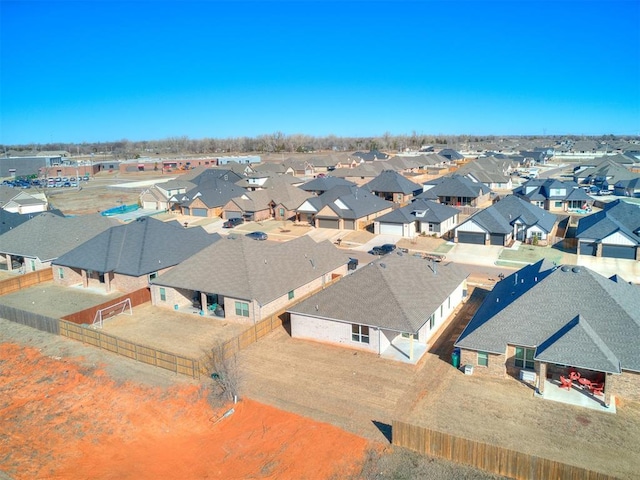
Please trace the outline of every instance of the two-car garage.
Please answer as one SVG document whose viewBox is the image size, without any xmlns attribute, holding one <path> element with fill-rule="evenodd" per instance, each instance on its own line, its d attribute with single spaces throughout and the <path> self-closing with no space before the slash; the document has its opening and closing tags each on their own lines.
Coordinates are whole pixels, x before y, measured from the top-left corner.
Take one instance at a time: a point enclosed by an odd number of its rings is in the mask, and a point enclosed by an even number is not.
<svg viewBox="0 0 640 480">
<path fill-rule="evenodd" d="M 485 245 L 485 233 L 477 232 L 470 232 L 458 231 L 457 234 L 458 242 L 463 243 L 481 245 Z"/>
</svg>

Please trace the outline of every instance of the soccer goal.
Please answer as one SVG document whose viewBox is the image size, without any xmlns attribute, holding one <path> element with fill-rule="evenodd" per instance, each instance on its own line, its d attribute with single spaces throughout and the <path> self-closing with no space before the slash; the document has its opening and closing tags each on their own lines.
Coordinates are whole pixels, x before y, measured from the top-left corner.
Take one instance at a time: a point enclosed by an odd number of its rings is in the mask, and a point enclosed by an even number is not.
<svg viewBox="0 0 640 480">
<path fill-rule="evenodd" d="M 96 312 L 93 323 L 94 327 L 102 328 L 104 320 L 114 317 L 121 314 L 132 315 L 132 308 L 130 298 L 121 301 L 110 306 L 100 309 Z"/>
</svg>

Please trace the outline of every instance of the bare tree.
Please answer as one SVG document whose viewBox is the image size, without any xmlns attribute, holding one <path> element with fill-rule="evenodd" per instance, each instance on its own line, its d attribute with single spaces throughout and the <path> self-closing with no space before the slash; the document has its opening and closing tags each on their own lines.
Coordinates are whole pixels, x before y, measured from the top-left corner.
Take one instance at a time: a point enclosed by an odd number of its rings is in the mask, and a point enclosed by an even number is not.
<svg viewBox="0 0 640 480">
<path fill-rule="evenodd" d="M 219 403 L 236 402 L 239 396 L 239 390 L 241 381 L 241 377 L 237 362 L 237 357 L 236 353 L 230 353 L 224 350 L 223 344 L 218 344 L 209 350 L 205 351 L 202 361 L 202 368 L 206 371 L 202 372 L 211 377 L 213 382 L 209 401 L 215 406 L 219 406 Z"/>
</svg>

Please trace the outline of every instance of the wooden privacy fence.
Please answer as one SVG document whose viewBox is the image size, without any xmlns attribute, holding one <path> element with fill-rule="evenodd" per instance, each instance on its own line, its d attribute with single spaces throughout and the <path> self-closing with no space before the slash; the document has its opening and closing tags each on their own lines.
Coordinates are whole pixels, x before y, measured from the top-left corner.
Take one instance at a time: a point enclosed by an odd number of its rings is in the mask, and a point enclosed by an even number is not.
<svg viewBox="0 0 640 480">
<path fill-rule="evenodd" d="M 59 323 L 58 319 L 22 310 L 12 307 L 0 304 L 0 317 L 8 320 L 17 323 L 50 333 L 57 334 L 59 333 Z"/>
<path fill-rule="evenodd" d="M 89 327 L 85 325 L 81 325 L 64 320 L 59 320 L 59 331 L 60 335 L 89 344 L 108 351 L 154 366 L 160 367 L 173 372 L 196 378 L 200 378 L 200 364 L 198 360 L 134 343 Z"/>
<path fill-rule="evenodd" d="M 32 286 L 41 283 L 53 280 L 53 272 L 51 268 L 47 268 L 47 269 L 31 272 L 11 278 L 0 281 L 0 296 Z"/>
<path fill-rule="evenodd" d="M 122 296 L 84 310 L 67 315 L 61 318 L 70 322 L 78 324 L 92 324 L 96 315 L 97 311 L 106 308 L 124 300 L 130 299 L 132 308 L 151 301 L 151 296 L 149 288 L 144 287 L 144 288 L 128 293 Z"/>
<path fill-rule="evenodd" d="M 550 478 L 568 480 L 619 480 L 615 477 L 578 467 L 512 450 L 501 447 L 467 439 L 394 420 L 392 424 L 392 444 L 432 456 L 444 458 L 451 461 L 472 466 L 492 473 L 520 480 L 533 480 Z"/>
</svg>

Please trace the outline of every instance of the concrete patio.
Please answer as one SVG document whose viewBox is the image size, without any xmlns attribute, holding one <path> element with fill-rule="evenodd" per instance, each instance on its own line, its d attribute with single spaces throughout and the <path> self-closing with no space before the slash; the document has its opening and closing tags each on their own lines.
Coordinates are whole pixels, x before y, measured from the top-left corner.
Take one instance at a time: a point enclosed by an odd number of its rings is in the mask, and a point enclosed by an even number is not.
<svg viewBox="0 0 640 480">
<path fill-rule="evenodd" d="M 380 357 L 414 365 L 418 363 L 427 350 L 428 346 L 415 340 L 412 342 L 410 338 L 400 337 L 395 338 L 389 347 L 380 354 Z"/>
<path fill-rule="evenodd" d="M 604 396 L 593 395 L 592 393 L 573 384 L 570 390 L 559 387 L 560 383 L 559 380 L 545 380 L 543 394 L 536 393 L 535 395 L 546 400 L 550 400 L 591 409 L 604 412 L 615 414 L 616 410 L 615 397 L 611 395 L 611 404 L 608 408 L 604 404 Z"/>
</svg>

